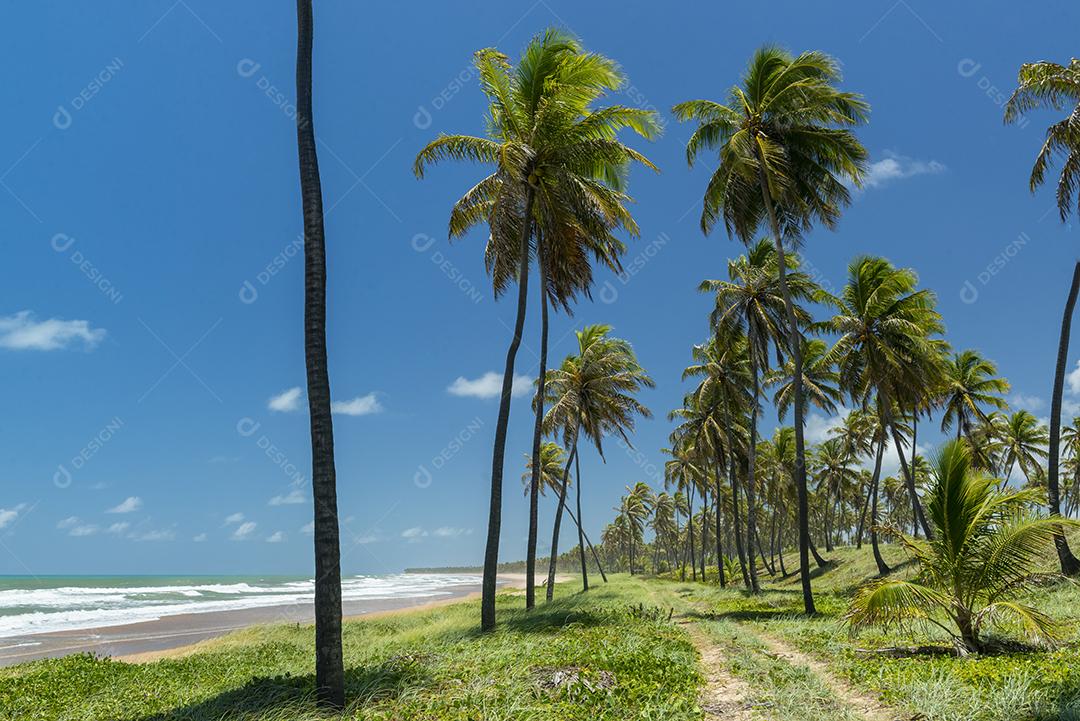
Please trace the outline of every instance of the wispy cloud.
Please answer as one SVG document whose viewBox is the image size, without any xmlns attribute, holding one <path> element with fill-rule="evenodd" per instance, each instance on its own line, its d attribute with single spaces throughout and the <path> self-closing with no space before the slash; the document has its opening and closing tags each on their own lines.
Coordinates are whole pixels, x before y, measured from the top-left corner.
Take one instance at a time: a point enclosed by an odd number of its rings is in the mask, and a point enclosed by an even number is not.
<svg viewBox="0 0 1080 721">
<path fill-rule="evenodd" d="M 171 529 L 158 529 L 132 533 L 128 537 L 136 541 L 158 542 L 159 541 L 170 541 L 175 539 L 175 531 Z"/>
<path fill-rule="evenodd" d="M 245 514 L 241 512 L 236 512 L 226 517 L 224 521 L 224 525 L 229 525 L 242 522 L 245 518 Z"/>
<path fill-rule="evenodd" d="M 71 528 L 69 532 L 69 536 L 80 537 L 84 537 L 93 535 L 97 533 L 99 529 L 95 524 L 83 524 L 81 525 L 77 525 Z"/>
<path fill-rule="evenodd" d="M 240 524 L 235 530 L 232 535 L 232 540 L 245 540 L 253 534 L 256 529 L 257 524 L 251 521 L 247 521 Z"/>
<path fill-rule="evenodd" d="M 269 500 L 268 505 L 275 506 L 302 504 L 306 502 L 306 498 L 303 492 L 299 489 L 295 489 L 284 495 L 275 495 Z"/>
<path fill-rule="evenodd" d="M 312 521 L 306 524 L 300 528 L 300 533 L 307 535 L 312 535 L 314 530 L 314 522 Z"/>
<path fill-rule="evenodd" d="M 70 516 L 58 522 L 56 527 L 62 530 L 71 528 L 79 524 L 80 520 L 77 516 Z"/>
<path fill-rule="evenodd" d="M 413 527 L 403 531 L 401 536 L 409 542 L 418 542 L 429 534 L 421 527 Z"/>
<path fill-rule="evenodd" d="M 26 310 L 7 317 L 0 317 L 0 347 L 15 350 L 37 350 L 46 351 L 63 349 L 75 344 L 80 344 L 87 350 L 93 349 L 105 338 L 106 330 L 98 328 L 92 328 L 90 322 L 85 320 L 64 320 L 57 318 L 36 321 L 33 312 Z"/>
<path fill-rule="evenodd" d="M 446 390 L 452 395 L 462 397 L 472 397 L 486 399 L 499 397 L 501 393 L 503 377 L 500 373 L 489 371 L 478 378 L 470 380 L 460 375 Z M 516 374 L 513 379 L 511 395 L 516 397 L 529 393 L 532 387 L 533 379 L 529 376 Z"/>
<path fill-rule="evenodd" d="M 123 535 L 130 527 L 130 523 L 126 522 L 118 522 L 112 524 L 106 529 L 108 533 L 116 535 Z"/>
<path fill-rule="evenodd" d="M 1045 407 L 1046 403 L 1044 399 L 1038 396 L 1025 394 L 1018 392 L 1014 392 L 1007 399 L 1010 406 L 1027 410 L 1033 412 L 1038 411 Z"/>
<path fill-rule="evenodd" d="M 286 541 L 286 534 L 280 530 L 276 531 L 265 539 L 267 543 L 278 543 Z"/>
<path fill-rule="evenodd" d="M 132 496 L 127 498 L 119 504 L 106 510 L 106 513 L 115 514 L 119 514 L 130 513 L 139 510 L 142 506 L 142 499 L 136 496 Z"/>
<path fill-rule="evenodd" d="M 473 529 L 469 528 L 440 527 L 433 531 L 433 536 L 444 538 L 452 538 L 470 535 L 473 533 Z"/>
<path fill-rule="evenodd" d="M 207 541 L 207 534 L 205 532 L 195 535 L 191 541 L 199 543 Z"/>
<path fill-rule="evenodd" d="M 303 393 L 301 388 L 297 386 L 288 389 L 281 393 L 270 398 L 268 402 L 268 408 L 273 411 L 280 412 L 291 412 L 299 410 L 301 406 L 301 400 Z"/>
<path fill-rule="evenodd" d="M 8 526 L 16 520 L 18 516 L 26 507 L 26 503 L 21 503 L 9 509 L 7 508 L 0 508 L 0 530 Z"/>
<path fill-rule="evenodd" d="M 333 413 L 351 416 L 361 416 L 383 412 L 383 408 L 373 392 L 347 401 L 336 401 L 331 404 L 331 409 Z"/>
<path fill-rule="evenodd" d="M 947 169 L 944 164 L 936 160 L 925 161 L 908 157 L 886 150 L 883 158 L 869 164 L 863 180 L 863 188 L 878 188 L 895 181 L 921 175 L 934 175 L 944 173 Z"/>
</svg>

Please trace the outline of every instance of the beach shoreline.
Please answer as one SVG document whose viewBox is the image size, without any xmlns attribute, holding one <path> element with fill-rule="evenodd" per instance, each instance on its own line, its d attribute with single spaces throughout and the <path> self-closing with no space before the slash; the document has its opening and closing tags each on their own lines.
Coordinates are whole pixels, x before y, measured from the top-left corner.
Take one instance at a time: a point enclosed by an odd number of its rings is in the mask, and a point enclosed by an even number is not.
<svg viewBox="0 0 1080 721">
<path fill-rule="evenodd" d="M 91 653 L 133 663 L 143 663 L 197 652 L 204 642 L 251 626 L 279 623 L 309 624 L 313 622 L 313 605 L 308 602 L 272 606 L 171 615 L 152 620 L 86 629 L 37 633 L 0 639 L 0 666 L 8 666 L 46 658 L 53 658 L 80 653 Z M 430 609 L 479 597 L 481 584 L 477 583 L 447 586 L 438 597 L 427 596 L 380 599 L 346 600 L 343 604 L 343 615 L 346 620 L 367 619 Z M 525 588 L 525 574 L 499 574 L 499 588 Z"/>
</svg>

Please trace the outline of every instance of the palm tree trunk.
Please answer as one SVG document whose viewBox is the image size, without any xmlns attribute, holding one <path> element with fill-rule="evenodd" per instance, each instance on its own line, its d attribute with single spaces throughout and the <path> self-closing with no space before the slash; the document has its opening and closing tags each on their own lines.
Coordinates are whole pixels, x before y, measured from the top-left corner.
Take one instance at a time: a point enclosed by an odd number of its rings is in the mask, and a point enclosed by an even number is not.
<svg viewBox="0 0 1080 721">
<path fill-rule="evenodd" d="M 575 460 L 575 467 L 576 487 L 575 491 L 576 499 L 576 508 L 577 512 L 575 521 L 578 531 L 579 546 L 583 591 L 589 591 L 587 565 L 586 560 L 584 540 L 584 534 L 581 521 L 582 516 L 581 505 L 580 457 L 576 455 Z"/>
<path fill-rule="evenodd" d="M 489 515 L 482 585 L 481 614 L 481 631 L 489 631 L 495 628 L 495 603 L 498 557 L 501 527 L 502 489 L 505 449 L 516 355 L 521 342 L 526 312 L 529 258 L 529 238 L 531 233 L 534 189 L 528 185 L 524 210 L 524 220 L 519 245 L 519 265 L 517 310 L 513 336 L 507 352 L 493 447 L 492 475 L 489 504 Z M 552 590 L 549 585 L 548 595 Z"/>
<path fill-rule="evenodd" d="M 559 541 L 562 515 L 565 508 L 570 469 L 571 464 L 577 456 L 577 437 L 578 429 L 574 428 L 573 441 L 571 453 L 567 460 L 563 475 L 562 485 L 560 489 L 559 500 L 553 527 L 553 534 L 549 559 L 549 566 L 546 593 L 546 601 L 550 602 L 553 598 L 556 573 Z"/>
<path fill-rule="evenodd" d="M 326 259 L 321 186 L 312 113 L 312 70 L 313 16 L 311 0 L 297 0 L 298 35 L 296 75 L 298 153 L 304 227 L 305 284 L 304 310 L 304 342 L 312 453 L 312 489 L 314 513 L 316 690 L 320 706 L 336 709 L 344 708 L 345 698 L 341 628 L 342 624 L 339 534 L 331 404 L 326 345 Z"/>
<path fill-rule="evenodd" d="M 676 547 L 675 552 L 676 556 L 676 560 L 679 564 L 680 572 L 680 580 L 685 582 L 686 575 L 685 570 L 685 564 L 679 556 L 681 550 Z M 679 537 L 683 531 L 679 527 L 679 513 L 676 509 L 676 536 L 675 541 L 677 547 L 678 545 Z"/>
<path fill-rule="evenodd" d="M 887 410 L 889 426 L 901 466 L 907 489 L 912 505 L 913 519 L 922 530 L 927 539 L 933 540 L 933 533 L 926 519 L 921 502 L 918 497 L 913 474 L 913 469 L 908 463 L 903 452 L 900 433 L 891 415 Z"/>
<path fill-rule="evenodd" d="M 764 169 L 764 160 L 760 154 L 760 147 L 755 144 L 759 167 L 758 177 L 764 203 L 767 210 L 777 252 L 781 290 L 784 299 L 788 328 L 789 345 L 794 367 L 793 384 L 795 452 L 795 476 L 797 492 L 797 507 L 801 582 L 805 613 L 809 615 L 816 614 L 812 590 L 809 565 L 809 513 L 804 436 L 805 414 L 803 380 L 803 364 L 801 338 L 786 277 L 786 259 L 780 229 Z"/>
<path fill-rule="evenodd" d="M 1052 398 L 1047 482 L 1049 511 L 1051 516 L 1060 516 L 1059 471 L 1059 460 L 1062 398 L 1064 378 L 1067 367 L 1067 360 L 1072 318 L 1080 286 L 1080 260 L 1075 265 L 1070 289 L 1062 319 Z M 1080 562 L 1072 552 L 1060 527 L 1054 538 L 1062 574 L 1073 576 L 1080 573 Z"/>
<path fill-rule="evenodd" d="M 694 487 L 692 482 L 688 494 L 688 538 L 690 558 L 690 564 L 692 572 L 692 580 L 697 581 L 696 561 L 694 541 L 693 512 L 693 503 Z"/>
<path fill-rule="evenodd" d="M 577 518 L 569 508 L 565 508 L 566 512 L 570 515 L 571 519 L 579 529 L 593 557 L 604 583 L 608 582 L 605 572 L 598 553 Z"/>
<path fill-rule="evenodd" d="M 748 343 L 753 393 L 750 414 L 750 432 L 747 453 L 748 462 L 746 496 L 747 494 L 747 560 L 750 579 L 750 591 L 755 594 L 760 593 L 760 588 L 756 563 L 753 556 L 756 539 L 756 478 L 757 413 L 760 393 L 760 388 L 756 349 L 756 336 L 752 322 L 748 327 Z"/>
<path fill-rule="evenodd" d="M 739 486 L 731 423 L 730 412 L 725 394 L 724 403 L 724 418 L 727 443 L 729 449 L 728 456 L 729 482 L 732 492 L 732 507 L 733 539 L 746 589 L 752 588 L 748 569 L 746 556 L 741 533 L 741 522 L 739 510 Z"/>
<path fill-rule="evenodd" d="M 726 587 L 726 581 L 724 567 L 724 558 L 722 540 L 722 521 L 721 517 L 722 503 L 722 492 L 721 488 L 722 478 L 722 467 L 717 463 L 716 474 L 715 508 L 716 534 L 716 558 L 719 582 L 720 587 Z"/>
<path fill-rule="evenodd" d="M 884 433 L 878 443 L 875 461 L 875 466 L 870 485 L 870 501 L 871 505 L 870 518 L 870 535 L 874 558 L 878 568 L 879 575 L 884 576 L 890 573 L 891 569 L 886 563 L 881 555 L 878 543 L 877 525 L 878 515 L 878 488 L 880 476 L 882 459 L 885 442 Z"/>
<path fill-rule="evenodd" d="M 529 524 L 527 544 L 526 575 L 526 610 L 535 608 L 535 575 L 538 528 L 538 503 L 541 467 L 540 457 L 544 408 L 549 322 L 548 324 L 547 273 L 541 239 L 538 243 L 537 254 L 541 296 L 541 337 L 532 452 L 532 471 L 529 492 Z"/>
<path fill-rule="evenodd" d="M 778 554 L 779 562 L 782 578 L 786 578 L 788 574 L 785 566 L 783 554 L 783 545 L 784 541 L 783 536 L 783 518 L 781 518 L 779 531 L 778 532 Z"/>
<path fill-rule="evenodd" d="M 700 565 L 701 571 L 701 578 L 703 582 L 706 580 L 706 555 L 709 509 L 706 492 L 702 490 L 702 520 Z"/>
<path fill-rule="evenodd" d="M 864 534 L 865 521 L 870 503 L 870 487 L 872 484 L 872 478 L 866 489 L 865 494 L 859 493 L 864 499 L 863 507 L 859 519 L 856 532 L 856 548 L 861 550 Z"/>
</svg>

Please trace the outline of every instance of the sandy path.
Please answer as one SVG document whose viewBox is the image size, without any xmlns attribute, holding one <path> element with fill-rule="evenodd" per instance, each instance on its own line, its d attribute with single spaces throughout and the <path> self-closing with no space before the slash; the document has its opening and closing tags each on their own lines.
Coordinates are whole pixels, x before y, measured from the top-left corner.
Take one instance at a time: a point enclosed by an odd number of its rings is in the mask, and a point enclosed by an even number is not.
<svg viewBox="0 0 1080 721">
<path fill-rule="evenodd" d="M 749 709 L 749 686 L 743 681 L 729 674 L 725 669 L 727 658 L 724 653 L 697 624 L 689 621 L 680 621 L 699 653 L 702 669 L 706 682 L 700 696 L 700 700 L 705 719 L 713 719 L 725 721 L 749 721 L 753 719 Z"/>
</svg>

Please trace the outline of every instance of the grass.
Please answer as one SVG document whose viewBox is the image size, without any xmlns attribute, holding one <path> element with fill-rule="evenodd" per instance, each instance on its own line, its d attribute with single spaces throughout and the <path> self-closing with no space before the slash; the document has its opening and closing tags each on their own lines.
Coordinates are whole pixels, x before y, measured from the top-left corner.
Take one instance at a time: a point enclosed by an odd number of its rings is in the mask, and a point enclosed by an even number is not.
<svg viewBox="0 0 1080 721">
<path fill-rule="evenodd" d="M 901 646 L 948 645 L 948 638 L 933 626 L 905 631 L 897 629 L 850 636 L 842 617 L 854 588 L 877 572 L 868 547 L 860 550 L 844 547 L 826 555 L 835 565 L 817 575 L 813 583 L 819 616 L 810 619 L 803 615 L 798 577 L 765 580 L 762 594 L 756 598 L 736 590 L 723 590 L 710 585 L 666 582 L 672 595 L 677 595 L 706 615 L 705 625 L 717 639 L 728 639 L 733 663 L 731 671 L 751 682 L 759 698 L 779 708 L 774 691 L 784 685 L 814 698 L 788 671 L 776 668 L 777 659 L 763 653 L 754 637 L 772 636 L 824 662 L 835 676 L 866 693 L 879 697 L 904 716 L 932 721 L 1046 721 L 1053 719 L 1080 720 L 1080 587 L 1071 582 L 1054 583 L 1040 590 L 1032 601 L 1040 608 L 1068 623 L 1066 641 L 1055 650 L 961 657 L 944 654 L 918 654 L 899 658 L 874 652 L 885 647 Z M 807 714 L 797 707 L 775 718 L 836 720 L 844 717 L 828 711 Z M 895 567 L 904 557 L 900 548 L 884 546 L 885 559 Z M 914 570 L 908 566 L 895 571 L 901 574 Z"/>
<path fill-rule="evenodd" d="M 695 652 L 684 631 L 661 614 L 631 607 L 641 602 L 646 583 L 637 579 L 621 578 L 581 595 L 568 584 L 560 589 L 556 601 L 526 615 L 521 597 L 501 594 L 497 632 L 478 634 L 478 603 L 465 602 L 423 612 L 347 623 L 343 633 L 350 707 L 345 719 L 568 719 L 700 719 L 695 698 L 700 682 Z M 310 700 L 313 690 L 313 629 L 309 626 L 279 625 L 249 628 L 206 644 L 194 655 L 139 665 L 84 655 L 37 662 L 0 670 L 0 715 L 1 719 L 84 721 L 138 721 L 243 719 L 249 721 L 299 721 L 320 717 Z"/>
</svg>

